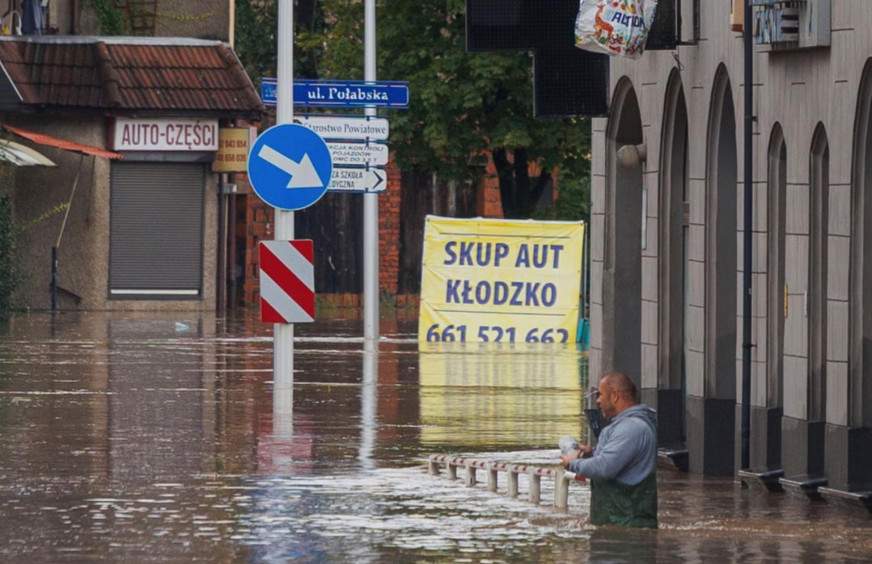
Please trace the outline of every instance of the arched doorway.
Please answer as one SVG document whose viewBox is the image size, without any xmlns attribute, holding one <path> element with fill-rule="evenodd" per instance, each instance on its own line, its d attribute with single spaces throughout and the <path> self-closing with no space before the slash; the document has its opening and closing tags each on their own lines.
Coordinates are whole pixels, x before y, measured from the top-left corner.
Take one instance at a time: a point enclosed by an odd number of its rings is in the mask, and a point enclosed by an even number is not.
<svg viewBox="0 0 872 564">
<path fill-rule="evenodd" d="M 828 354 L 828 373 L 847 372 L 847 379 L 833 377 L 827 388 L 828 398 L 826 414 L 826 472 L 830 488 L 843 490 L 872 481 L 872 465 L 868 457 L 869 445 L 872 441 L 872 226 L 872 136 L 872 59 L 865 66 L 860 84 L 854 130 L 854 147 L 852 171 L 850 262 L 847 314 L 849 320 L 847 329 L 843 325 L 843 315 L 828 316 L 828 326 L 832 335 L 848 333 L 847 371 L 834 342 Z M 837 295 L 842 290 L 831 280 L 829 286 L 829 295 Z M 831 261 L 837 263 L 844 258 L 837 255 Z"/>
<path fill-rule="evenodd" d="M 829 144 L 825 126 L 821 122 L 817 127 L 812 140 L 809 168 L 810 209 L 809 217 L 810 225 L 809 266 L 809 297 L 807 329 L 809 342 L 808 378 L 809 400 L 808 420 L 822 424 L 826 421 L 827 373 L 827 299 L 828 295 L 829 199 Z M 823 459 L 822 451 L 819 459 Z"/>
<path fill-rule="evenodd" d="M 660 232 L 658 291 L 659 313 L 659 349 L 658 368 L 659 378 L 656 402 L 658 413 L 658 438 L 660 445 L 669 448 L 683 448 L 685 441 L 685 403 L 687 354 L 686 326 L 688 302 L 689 258 L 688 237 L 689 227 L 688 174 L 688 123 L 687 108 L 680 73 L 676 68 L 670 77 L 666 92 L 662 141 L 659 208 Z"/>
<path fill-rule="evenodd" d="M 623 78 L 616 87 L 612 105 L 613 110 L 606 133 L 606 187 L 604 233 L 605 242 L 603 271 L 602 352 L 602 375 L 615 370 L 627 373 L 641 390 L 641 255 L 643 199 L 642 176 L 644 157 L 642 121 L 637 98 L 631 82 Z"/>
<path fill-rule="evenodd" d="M 699 343 L 693 341 L 696 335 L 703 333 L 704 361 L 688 371 L 687 422 L 687 439 L 689 450 L 689 465 L 692 472 L 708 475 L 734 475 L 735 452 L 737 330 L 737 199 L 738 181 L 735 108 L 729 77 L 725 67 L 721 65 L 716 73 L 713 87 L 708 126 L 704 226 L 704 311 L 702 320 L 693 317 L 699 315 L 691 303 L 689 324 L 690 350 L 688 356 L 691 364 L 698 355 Z"/>
<path fill-rule="evenodd" d="M 766 224 L 767 236 L 766 307 L 765 380 L 752 387 L 751 426 L 754 431 L 751 436 L 750 467 L 757 471 L 781 470 L 783 411 L 782 407 L 784 366 L 785 303 L 785 264 L 787 181 L 787 145 L 781 124 L 776 123 L 771 131 L 767 156 L 767 211 Z"/>
</svg>

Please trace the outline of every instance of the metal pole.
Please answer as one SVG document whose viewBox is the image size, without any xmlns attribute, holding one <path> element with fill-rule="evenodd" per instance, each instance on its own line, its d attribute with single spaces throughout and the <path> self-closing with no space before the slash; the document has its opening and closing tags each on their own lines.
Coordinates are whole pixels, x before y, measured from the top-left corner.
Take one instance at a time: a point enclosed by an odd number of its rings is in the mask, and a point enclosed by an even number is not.
<svg viewBox="0 0 872 564">
<path fill-rule="evenodd" d="M 754 121 L 753 108 L 753 55 L 752 0 L 743 0 L 745 4 L 744 23 L 744 173 L 743 181 L 744 199 L 743 252 L 743 332 L 741 438 L 741 468 L 747 470 L 750 465 L 750 413 L 751 391 L 751 358 L 752 270 L 753 170 L 752 166 L 753 152 L 753 125 Z"/>
<path fill-rule="evenodd" d="M 589 318 L 589 305 L 590 297 L 588 292 L 590 271 L 590 221 L 585 223 L 583 236 L 584 236 L 582 268 L 583 269 L 582 278 L 582 318 Z"/>
<path fill-rule="evenodd" d="M 376 340 L 379 336 L 379 282 L 378 271 L 379 251 L 378 228 L 379 221 L 378 212 L 378 193 L 365 193 L 363 197 L 364 201 L 363 224 L 364 234 L 363 253 L 364 325 L 364 340 Z M 365 0 L 365 34 L 364 79 L 368 81 L 376 81 L 376 36 L 375 21 L 376 17 L 375 0 Z M 365 109 L 365 116 L 376 116 L 376 108 L 368 105 Z"/>
<path fill-rule="evenodd" d="M 370 470 L 375 468 L 374 452 L 376 440 L 377 418 L 377 399 L 379 347 L 377 341 L 365 341 L 362 372 L 363 376 L 361 391 L 361 442 L 358 453 L 358 460 L 361 469 Z"/>
<path fill-rule="evenodd" d="M 293 41 L 294 37 L 293 20 L 293 0 L 279 0 L 278 9 L 278 50 L 277 73 L 277 124 L 293 123 Z M 292 409 L 294 328 L 292 324 L 274 324 L 274 427 L 284 421 L 289 421 Z M 292 240 L 294 236 L 294 212 L 275 209 L 275 240 Z M 289 417 L 277 417 L 281 414 Z"/>
<path fill-rule="evenodd" d="M 227 183 L 227 173 L 221 173 L 218 188 L 218 248 L 216 290 L 216 312 L 220 315 L 225 314 L 226 294 L 226 270 L 227 266 L 226 255 L 226 240 L 227 236 L 226 221 L 226 197 L 224 193 L 225 186 Z"/>
<path fill-rule="evenodd" d="M 232 308 L 236 306 L 237 284 L 236 266 L 237 262 L 236 239 L 236 194 L 228 195 L 228 208 L 227 212 L 228 218 L 228 231 L 229 231 L 227 259 L 228 263 L 227 278 L 228 296 L 227 301 Z"/>
</svg>

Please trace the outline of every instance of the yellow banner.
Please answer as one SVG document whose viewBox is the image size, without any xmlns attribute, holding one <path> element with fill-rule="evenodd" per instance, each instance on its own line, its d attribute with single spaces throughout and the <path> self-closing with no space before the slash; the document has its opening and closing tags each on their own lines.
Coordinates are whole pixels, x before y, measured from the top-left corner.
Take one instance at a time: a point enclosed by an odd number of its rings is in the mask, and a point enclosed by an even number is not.
<svg viewBox="0 0 872 564">
<path fill-rule="evenodd" d="M 428 216 L 425 228 L 420 315 L 418 339 L 427 342 L 482 342 L 575 343 L 577 330 L 584 227 L 583 222 L 541 222 L 521 220 L 459 219 Z"/>
</svg>

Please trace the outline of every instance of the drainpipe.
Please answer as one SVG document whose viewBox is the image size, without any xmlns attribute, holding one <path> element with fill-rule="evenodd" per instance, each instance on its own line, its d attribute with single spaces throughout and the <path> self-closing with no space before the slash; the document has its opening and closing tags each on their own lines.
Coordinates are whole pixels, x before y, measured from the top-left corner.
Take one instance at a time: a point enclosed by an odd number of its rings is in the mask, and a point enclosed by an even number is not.
<svg viewBox="0 0 872 564">
<path fill-rule="evenodd" d="M 750 465 L 750 412 L 751 390 L 751 337 L 752 259 L 752 228 L 753 208 L 752 163 L 753 153 L 752 146 L 753 140 L 752 129 L 755 118 L 753 114 L 753 42 L 752 0 L 741 0 L 745 2 L 744 25 L 744 164 L 744 174 L 743 181 L 744 187 L 743 266 L 743 334 L 741 434 L 741 469 L 748 470 Z"/>
<path fill-rule="evenodd" d="M 57 311 L 57 250 L 58 250 L 57 246 L 53 246 L 51 250 L 51 280 L 50 284 L 51 298 L 51 312 L 54 313 Z"/>
<path fill-rule="evenodd" d="M 216 292 L 216 314 L 221 315 L 225 314 L 226 294 L 227 267 L 226 254 L 226 247 L 227 232 L 226 227 L 227 211 L 225 190 L 228 183 L 228 173 L 220 173 L 218 189 L 218 230 Z"/>
</svg>

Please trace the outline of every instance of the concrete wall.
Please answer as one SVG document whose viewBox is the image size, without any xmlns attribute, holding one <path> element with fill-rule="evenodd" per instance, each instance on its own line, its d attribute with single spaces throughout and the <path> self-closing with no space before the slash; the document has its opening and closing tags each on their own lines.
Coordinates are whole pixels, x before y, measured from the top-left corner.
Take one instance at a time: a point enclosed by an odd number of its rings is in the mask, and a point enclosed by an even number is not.
<svg viewBox="0 0 872 564">
<path fill-rule="evenodd" d="M 13 196 L 14 221 L 19 225 L 25 225 L 69 201 L 80 162 L 82 167 L 58 250 L 58 309 L 63 310 L 213 310 L 215 306 L 217 245 L 218 174 L 207 174 L 204 205 L 203 260 L 203 279 L 202 298 L 190 300 L 108 300 L 110 213 L 110 161 L 100 157 L 82 156 L 78 153 L 27 143 L 53 160 L 58 167 L 23 167 L 9 171 L 14 183 Z M 60 211 L 51 214 L 28 229 L 23 240 L 22 265 L 28 276 L 15 298 L 17 308 L 50 309 L 51 247 L 57 244 L 66 212 Z M 26 129 L 97 147 L 106 147 L 106 124 L 102 118 L 85 116 L 41 116 L 37 119 L 29 119 L 11 122 Z"/>
<path fill-rule="evenodd" d="M 37 167 L 22 167 L 14 170 L 14 219 L 17 225 L 26 225 L 69 201 L 80 163 L 81 171 L 59 249 L 60 286 L 81 298 L 81 306 L 103 310 L 106 297 L 108 272 L 109 196 L 109 164 L 106 160 L 25 142 L 54 161 L 58 166 L 53 168 Z M 16 298 L 16 306 L 39 309 L 50 308 L 51 249 L 56 243 L 61 232 L 65 211 L 59 211 L 34 224 L 26 231 L 21 255 L 27 276 Z M 97 117 L 67 117 L 60 119 L 43 118 L 13 121 L 22 128 L 98 147 L 105 147 L 103 120 Z M 60 292 L 59 301 L 66 307 L 73 306 L 74 300 L 64 292 Z"/>
<path fill-rule="evenodd" d="M 845 0 L 832 3 L 832 36 L 830 48 L 767 53 L 756 50 L 754 61 L 754 199 L 752 337 L 752 406 L 761 411 L 783 408 L 785 416 L 807 421 L 810 412 L 808 299 L 810 226 L 810 158 L 813 136 L 823 126 L 829 145 L 825 250 L 826 258 L 825 349 L 826 367 L 825 417 L 827 425 L 847 427 L 853 423 L 849 419 L 849 329 L 851 261 L 852 167 L 858 94 L 863 69 L 872 50 L 872 38 L 859 23 L 872 21 L 872 1 Z M 656 239 L 659 211 L 665 97 L 670 74 L 677 68 L 687 103 L 689 152 L 687 185 L 689 210 L 687 398 L 701 401 L 722 400 L 734 403 L 741 395 L 741 369 L 743 202 L 743 35 L 730 30 L 728 2 L 702 2 L 699 45 L 680 46 L 673 52 L 648 52 L 638 61 L 612 58 L 610 81 L 614 92 L 621 81 L 630 81 L 638 99 L 648 156 L 643 170 L 643 186 L 647 191 L 648 248 L 641 253 L 642 281 L 641 304 L 643 337 L 639 343 L 604 343 L 602 332 L 608 311 L 622 305 L 605 303 L 614 292 L 603 273 L 609 246 L 608 177 L 609 118 L 593 120 L 591 376 L 594 381 L 608 368 L 602 359 L 621 355 L 621 347 L 641 347 L 643 389 L 666 381 L 653 349 L 664 345 L 657 340 L 659 317 L 658 293 L 650 288 L 658 284 L 661 253 Z M 787 315 L 784 325 L 784 367 L 783 398 L 771 381 L 768 354 L 771 339 L 767 309 L 782 296 L 767 293 L 770 224 L 768 180 L 769 142 L 776 123 L 782 127 L 786 149 L 785 283 L 788 287 Z M 728 76 L 736 122 L 735 246 L 711 246 L 713 202 L 725 196 L 713 191 L 711 121 L 715 82 L 719 67 Z M 722 291 L 736 292 L 735 372 L 727 374 L 714 367 L 712 308 Z M 733 280 L 719 280 L 719 287 L 712 292 L 712 251 L 737 254 Z M 706 422 L 714 423 L 704 416 L 701 433 L 707 435 Z M 735 390 L 723 390 L 725 381 Z M 711 473 L 725 473 L 721 466 Z M 620 109 L 612 106 L 612 117 Z M 709 472 L 701 461 L 700 470 Z"/>
</svg>

